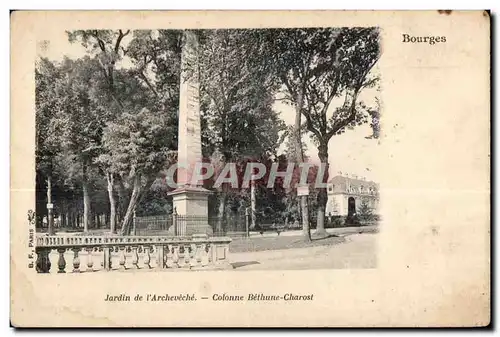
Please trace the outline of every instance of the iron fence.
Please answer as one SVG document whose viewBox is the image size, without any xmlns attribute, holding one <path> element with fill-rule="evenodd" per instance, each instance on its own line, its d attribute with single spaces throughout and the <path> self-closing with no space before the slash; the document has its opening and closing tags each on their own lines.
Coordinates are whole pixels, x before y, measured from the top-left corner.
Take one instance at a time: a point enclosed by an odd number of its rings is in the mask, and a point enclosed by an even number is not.
<svg viewBox="0 0 500 337">
<path fill-rule="evenodd" d="M 243 216 L 225 217 L 227 218 L 188 215 L 168 214 L 169 215 L 134 217 L 133 234 L 138 235 L 148 235 L 186 236 L 190 236 L 194 234 L 207 234 L 210 236 L 228 236 L 232 237 L 237 236 L 244 236 L 248 235 L 247 228 L 247 219 Z"/>
<path fill-rule="evenodd" d="M 153 216 L 135 217 L 134 220 L 135 235 L 167 235 L 169 229 L 173 223 L 173 219 L 172 215 L 161 215 L 157 216 Z"/>
</svg>

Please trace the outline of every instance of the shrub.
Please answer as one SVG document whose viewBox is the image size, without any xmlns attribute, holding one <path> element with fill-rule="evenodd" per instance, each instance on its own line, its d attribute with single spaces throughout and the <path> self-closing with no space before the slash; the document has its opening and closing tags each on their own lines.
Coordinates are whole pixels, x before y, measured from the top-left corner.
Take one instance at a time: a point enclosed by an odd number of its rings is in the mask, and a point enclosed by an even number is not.
<svg viewBox="0 0 500 337">
<path fill-rule="evenodd" d="M 359 220 L 365 222 L 371 221 L 375 219 L 374 218 L 373 210 L 369 205 L 367 200 L 365 199 L 363 199 L 358 211 Z"/>
</svg>

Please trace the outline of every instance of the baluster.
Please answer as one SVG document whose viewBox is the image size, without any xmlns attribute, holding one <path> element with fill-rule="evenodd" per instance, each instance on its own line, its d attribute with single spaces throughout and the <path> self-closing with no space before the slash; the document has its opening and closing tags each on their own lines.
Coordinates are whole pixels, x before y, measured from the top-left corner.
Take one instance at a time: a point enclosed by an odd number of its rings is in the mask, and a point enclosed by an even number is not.
<svg viewBox="0 0 500 337">
<path fill-rule="evenodd" d="M 198 246 L 197 244 L 193 244 L 190 246 L 191 250 L 190 259 L 189 264 L 190 262 L 190 268 L 195 267 L 198 265 L 198 257 L 197 259 L 198 251 Z"/>
<path fill-rule="evenodd" d="M 132 260 L 132 247 L 130 246 L 126 246 L 125 251 L 126 257 L 131 257 L 127 259 L 126 258 L 126 262 L 125 267 L 128 269 L 132 268 L 132 264 L 131 266 Z M 127 267 L 127 262 L 130 262 L 131 267 Z"/>
<path fill-rule="evenodd" d="M 141 245 L 137 247 L 138 262 L 137 263 L 137 269 L 142 269 L 141 265 L 142 266 L 144 262 L 144 247 Z M 140 239 L 139 242 L 141 241 Z"/>
<path fill-rule="evenodd" d="M 51 264 L 49 256 L 50 252 L 50 249 L 39 249 L 35 252 L 37 253 L 36 270 L 39 273 L 50 273 Z"/>
<path fill-rule="evenodd" d="M 79 273 L 80 271 L 80 261 L 79 254 L 80 248 L 73 248 L 74 255 L 73 262 L 73 272 L 75 273 Z"/>
<path fill-rule="evenodd" d="M 146 246 L 144 246 L 144 254 L 143 258 L 144 268 L 149 269 L 151 269 L 151 265 L 150 264 L 151 260 L 149 250 L 150 252 L 150 247 Z"/>
<path fill-rule="evenodd" d="M 178 248 L 178 260 L 177 264 L 180 268 L 184 267 L 185 263 L 185 256 L 186 252 L 185 248 L 183 244 L 180 244 Z"/>
<path fill-rule="evenodd" d="M 158 255 L 157 250 L 158 250 L 157 246 L 153 243 L 152 244 L 150 247 L 150 252 L 149 250 L 150 258 L 150 263 L 151 268 L 158 268 L 158 258 L 157 260 Z"/>
<path fill-rule="evenodd" d="M 208 256 L 208 260 L 209 264 L 214 264 L 216 260 L 215 253 L 216 253 L 215 248 L 216 247 L 212 244 L 209 244 Z"/>
<path fill-rule="evenodd" d="M 160 244 L 156 246 L 157 253 L 156 251 L 156 267 L 159 269 L 165 269 L 167 266 L 165 259 L 168 257 L 168 246 L 166 247 L 167 249 L 167 253 L 165 250 L 165 246 L 162 244 Z"/>
<path fill-rule="evenodd" d="M 190 263 L 191 259 L 192 249 L 191 245 L 184 245 L 184 267 L 189 268 L 191 267 Z"/>
<path fill-rule="evenodd" d="M 66 250 L 64 254 L 65 261 L 66 263 L 65 272 L 68 273 L 72 273 L 73 271 L 73 267 L 74 253 L 72 249 L 73 248 L 66 248 Z"/>
<path fill-rule="evenodd" d="M 50 273 L 57 273 L 58 269 L 58 264 L 59 254 L 57 250 L 57 249 L 50 248 L 49 250 L 48 248 L 48 258 L 50 262 L 51 266 Z"/>
<path fill-rule="evenodd" d="M 93 272 L 93 257 L 92 253 L 94 249 L 95 248 L 89 247 L 91 248 L 86 248 L 87 254 L 87 272 Z"/>
<path fill-rule="evenodd" d="M 170 244 L 171 245 L 167 245 L 166 248 L 165 255 L 166 253 L 165 260 L 165 264 L 166 268 L 175 268 L 176 264 L 174 262 L 174 246 Z"/>
<path fill-rule="evenodd" d="M 197 264 L 201 264 L 202 259 L 203 245 L 204 244 L 197 244 L 196 247 L 196 260 Z"/>
<path fill-rule="evenodd" d="M 120 256 L 119 252 L 119 248 L 118 246 L 114 246 L 111 250 L 110 252 L 111 258 L 114 258 L 114 262 L 111 264 L 116 265 L 119 269 L 119 260 Z"/>
<path fill-rule="evenodd" d="M 119 263 L 120 267 L 118 267 L 122 270 L 126 270 L 126 257 L 125 253 L 126 249 L 125 247 L 121 247 L 119 251 Z"/>
<path fill-rule="evenodd" d="M 103 259 L 103 266 L 106 271 L 110 271 L 112 268 L 112 263 L 111 256 L 112 248 L 108 247 L 105 247 L 103 250 L 104 254 Z"/>
<path fill-rule="evenodd" d="M 204 243 L 202 247 L 202 252 L 201 265 L 203 266 L 207 266 L 209 263 L 209 245 L 208 243 Z"/>
<path fill-rule="evenodd" d="M 172 247 L 172 251 L 171 249 L 172 257 L 172 268 L 176 268 L 179 267 L 180 254 L 179 249 L 180 251 L 180 247 L 177 245 L 173 246 Z"/>
<path fill-rule="evenodd" d="M 137 246 L 133 246 L 135 247 L 132 247 L 132 265 L 137 269 L 139 269 L 138 262 L 138 255 L 137 250 L 138 250 Z"/>
<path fill-rule="evenodd" d="M 103 269 L 105 265 L 104 260 L 105 262 L 104 257 L 104 250 L 102 246 L 98 246 L 100 247 L 96 247 L 96 252 L 99 252 L 99 255 L 101 258 L 101 254 L 100 254 L 102 251 L 102 258 L 100 260 L 100 266 L 99 270 Z"/>
<path fill-rule="evenodd" d="M 58 267 L 58 273 L 65 273 L 66 264 L 66 260 L 65 259 L 64 254 L 66 251 L 66 249 L 64 248 L 60 248 L 57 250 L 59 254 Z"/>
</svg>

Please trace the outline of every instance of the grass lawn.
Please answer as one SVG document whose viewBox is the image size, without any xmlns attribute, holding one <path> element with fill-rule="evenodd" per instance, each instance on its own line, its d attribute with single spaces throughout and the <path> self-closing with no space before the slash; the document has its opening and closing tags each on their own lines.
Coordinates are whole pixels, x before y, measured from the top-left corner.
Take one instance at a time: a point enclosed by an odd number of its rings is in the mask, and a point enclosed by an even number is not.
<svg viewBox="0 0 500 337">
<path fill-rule="evenodd" d="M 315 246 L 325 246 L 334 245 L 345 241 L 343 237 L 331 236 L 320 239 L 314 239 L 310 242 L 305 241 L 302 236 L 277 236 L 275 237 L 261 237 L 243 238 L 233 239 L 229 246 L 229 250 L 234 253 L 241 252 L 251 252 L 271 250 L 275 250 L 310 247 Z"/>
</svg>

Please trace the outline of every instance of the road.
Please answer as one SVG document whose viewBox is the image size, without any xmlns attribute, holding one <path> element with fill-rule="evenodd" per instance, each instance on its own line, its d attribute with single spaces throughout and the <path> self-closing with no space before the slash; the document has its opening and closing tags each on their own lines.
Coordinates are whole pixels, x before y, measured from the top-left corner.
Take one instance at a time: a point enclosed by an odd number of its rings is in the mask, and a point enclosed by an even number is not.
<svg viewBox="0 0 500 337">
<path fill-rule="evenodd" d="M 345 238 L 346 242 L 330 246 L 320 246 L 305 248 L 300 248 L 255 252 L 235 253 L 231 253 L 229 257 L 234 270 L 292 270 L 311 269 L 376 268 L 376 256 L 377 252 L 376 241 L 378 234 L 372 233 L 347 235 Z"/>
</svg>

